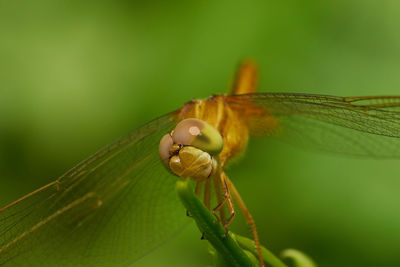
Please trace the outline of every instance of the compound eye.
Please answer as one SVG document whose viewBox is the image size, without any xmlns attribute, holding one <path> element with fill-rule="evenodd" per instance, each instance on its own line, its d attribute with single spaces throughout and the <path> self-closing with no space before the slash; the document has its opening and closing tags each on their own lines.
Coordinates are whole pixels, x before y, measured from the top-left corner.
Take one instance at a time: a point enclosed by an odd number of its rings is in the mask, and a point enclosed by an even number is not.
<svg viewBox="0 0 400 267">
<path fill-rule="evenodd" d="M 162 161 L 166 164 L 167 164 L 170 156 L 170 148 L 171 148 L 173 144 L 173 140 L 170 134 L 165 134 L 167 135 L 164 135 L 160 142 L 159 147 L 159 154 Z"/>
<path fill-rule="evenodd" d="M 207 152 L 212 155 L 216 155 L 220 153 L 223 147 L 223 142 L 222 138 L 220 134 L 216 129 L 206 122 L 198 119 L 193 118 L 189 118 L 181 121 L 175 128 L 172 134 L 173 143 L 185 145 L 190 145 Z"/>
</svg>

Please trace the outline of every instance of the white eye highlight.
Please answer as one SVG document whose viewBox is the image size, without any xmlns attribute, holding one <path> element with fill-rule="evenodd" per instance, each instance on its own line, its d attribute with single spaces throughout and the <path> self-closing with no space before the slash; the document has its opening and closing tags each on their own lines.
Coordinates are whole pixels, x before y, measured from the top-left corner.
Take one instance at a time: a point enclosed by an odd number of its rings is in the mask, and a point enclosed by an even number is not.
<svg viewBox="0 0 400 267">
<path fill-rule="evenodd" d="M 196 136 L 200 134 L 200 129 L 196 126 L 191 126 L 189 129 L 189 134 L 194 135 L 192 136 Z"/>
</svg>

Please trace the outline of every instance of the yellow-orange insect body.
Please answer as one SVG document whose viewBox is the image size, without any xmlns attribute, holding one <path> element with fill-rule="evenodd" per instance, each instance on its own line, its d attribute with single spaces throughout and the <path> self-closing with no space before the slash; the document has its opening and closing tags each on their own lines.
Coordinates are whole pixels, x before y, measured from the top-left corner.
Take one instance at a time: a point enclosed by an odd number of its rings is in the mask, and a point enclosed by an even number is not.
<svg viewBox="0 0 400 267">
<path fill-rule="evenodd" d="M 174 155 L 170 158 L 169 163 L 170 170 L 177 175 L 183 178 L 189 177 L 197 181 L 202 181 L 206 179 L 211 176 L 216 169 L 217 165 L 216 161 L 210 154 L 192 146 L 186 146 L 178 150 L 178 155 Z"/>
<path fill-rule="evenodd" d="M 164 164 L 168 166 L 170 171 L 183 178 L 187 178 L 189 177 L 199 182 L 204 180 L 211 176 L 215 171 L 217 167 L 217 162 L 214 157 L 220 153 L 223 148 L 223 141 L 221 136 L 216 129 L 206 122 L 195 118 L 189 118 L 181 121 L 171 133 L 167 134 L 161 139 L 159 147 L 159 153 Z"/>
<path fill-rule="evenodd" d="M 213 210 L 214 215 L 220 211 L 220 219 L 227 231 L 229 225 L 235 217 L 235 212 L 231 195 L 233 194 L 252 229 L 260 266 L 264 266 L 260 244 L 254 221 L 247 208 L 233 184 L 227 176 L 224 169 L 228 162 L 239 155 L 245 150 L 250 135 L 257 132 L 252 130 L 263 129 L 263 131 L 271 132 L 277 128 L 276 121 L 263 109 L 252 105 L 244 100 L 244 105 L 233 105 L 229 104 L 230 95 L 216 95 L 204 100 L 193 100 L 185 104 L 178 114 L 180 122 L 172 132 L 166 135 L 161 139 L 159 149 L 160 157 L 173 173 L 183 178 L 189 177 L 197 181 L 196 192 L 199 197 L 202 181 L 205 181 L 204 194 L 204 203 L 210 210 L 210 195 L 211 179 L 214 185 L 218 204 Z M 249 62 L 240 67 L 232 93 L 236 94 L 253 93 L 256 89 L 256 71 L 254 65 Z M 229 217 L 225 219 L 224 204 L 229 211 Z"/>
<path fill-rule="evenodd" d="M 37 265 L 37 256 L 51 255 L 39 262 L 47 266 L 57 266 L 67 262 L 71 265 L 95 265 L 101 262 L 124 265 L 137 259 L 163 242 L 181 227 L 179 220 L 173 221 L 180 211 L 172 205 L 176 199 L 170 191 L 174 180 L 155 160 L 156 141 L 164 134 L 159 144 L 159 156 L 169 171 L 183 178 L 193 178 L 196 182 L 195 193 L 217 217 L 227 231 L 236 214 L 233 198 L 251 228 L 260 266 L 264 265 L 260 242 L 254 220 L 235 186 L 225 171 L 226 165 L 244 151 L 250 136 L 280 136 L 291 142 L 309 146 L 325 151 L 380 158 L 400 158 L 400 96 L 386 96 L 348 97 L 291 93 L 257 93 L 257 71 L 255 65 L 248 61 L 241 65 L 229 94 L 213 96 L 203 100 L 192 100 L 179 109 L 148 123 L 91 156 L 54 181 L 0 208 L 0 266 L 16 266 Z M 126 238 L 126 232 L 126 228 L 133 238 Z M 90 247 L 90 258 L 86 253 Z M 176 124 L 175 130 L 170 129 Z"/>
</svg>

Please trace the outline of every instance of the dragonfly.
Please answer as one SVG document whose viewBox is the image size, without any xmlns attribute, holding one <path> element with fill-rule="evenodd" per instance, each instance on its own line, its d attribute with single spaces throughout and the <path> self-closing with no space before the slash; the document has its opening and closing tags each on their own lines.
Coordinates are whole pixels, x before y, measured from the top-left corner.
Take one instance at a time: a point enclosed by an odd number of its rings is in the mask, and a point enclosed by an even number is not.
<svg viewBox="0 0 400 267">
<path fill-rule="evenodd" d="M 0 266 L 121 266 L 130 265 L 177 234 L 188 221 L 174 190 L 174 185 L 178 179 L 190 177 L 196 181 L 196 193 L 215 214 L 227 230 L 235 214 L 235 203 L 240 208 L 252 231 L 255 246 L 260 250 L 260 243 L 254 220 L 238 190 L 223 169 L 243 153 L 251 136 L 262 136 L 279 139 L 308 148 L 336 153 L 377 158 L 400 158 L 400 96 L 372 96 L 346 97 L 312 94 L 256 92 L 258 77 L 256 65 L 251 61 L 244 61 L 239 67 L 229 94 L 214 95 L 207 99 L 189 101 L 181 108 L 146 123 L 97 152 L 71 169 L 54 181 L 14 201 L 0 209 Z M 184 151 L 196 159 L 202 159 L 199 164 L 185 163 Z M 215 192 L 215 201 L 217 205 L 211 206 L 211 191 Z M 188 132 L 194 136 L 186 140 Z"/>
</svg>

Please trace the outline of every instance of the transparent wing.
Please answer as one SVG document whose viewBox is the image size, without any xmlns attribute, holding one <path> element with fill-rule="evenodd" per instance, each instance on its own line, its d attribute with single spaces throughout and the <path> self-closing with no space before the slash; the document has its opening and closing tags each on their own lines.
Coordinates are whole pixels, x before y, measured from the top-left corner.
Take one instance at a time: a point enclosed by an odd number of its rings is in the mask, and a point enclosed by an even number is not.
<svg viewBox="0 0 400 267">
<path fill-rule="evenodd" d="M 288 142 L 308 148 L 331 152 L 380 158 L 400 158 L 400 96 L 392 96 L 340 97 L 334 96 L 303 94 L 269 93 L 258 93 L 256 94 L 238 95 L 226 97 L 230 106 L 236 109 L 241 109 L 243 113 L 247 115 L 247 121 L 253 134 L 275 136 Z"/>
<path fill-rule="evenodd" d="M 141 127 L 100 151 L 71 170 L 54 182 L 24 197 L 0 210 L 0 265 L 11 266 L 113 266 L 128 265 L 162 243 L 182 228 L 183 224 L 188 221 L 175 193 L 174 185 L 177 178 L 166 171 L 160 162 L 158 154 L 158 146 L 160 138 L 175 126 L 175 113 L 170 113 Z"/>
</svg>

